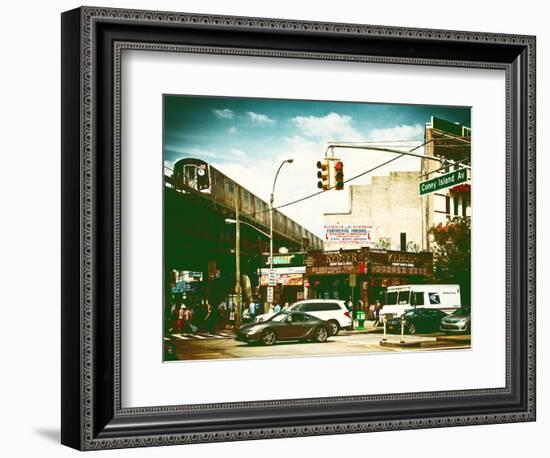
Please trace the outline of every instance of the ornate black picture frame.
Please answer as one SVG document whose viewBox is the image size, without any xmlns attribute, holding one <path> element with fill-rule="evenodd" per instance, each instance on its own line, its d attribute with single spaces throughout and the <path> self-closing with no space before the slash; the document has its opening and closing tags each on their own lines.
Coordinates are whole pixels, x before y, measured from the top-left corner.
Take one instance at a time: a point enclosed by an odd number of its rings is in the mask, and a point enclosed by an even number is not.
<svg viewBox="0 0 550 458">
<path fill-rule="evenodd" d="M 62 14 L 62 444 L 82 450 L 360 432 L 527 421 L 535 419 L 535 37 L 513 35 L 267 19 L 82 7 Z M 347 61 L 499 69 L 506 72 L 506 384 L 504 388 L 346 397 L 133 408 L 121 407 L 120 298 L 120 130 L 121 51 L 126 49 Z"/>
</svg>

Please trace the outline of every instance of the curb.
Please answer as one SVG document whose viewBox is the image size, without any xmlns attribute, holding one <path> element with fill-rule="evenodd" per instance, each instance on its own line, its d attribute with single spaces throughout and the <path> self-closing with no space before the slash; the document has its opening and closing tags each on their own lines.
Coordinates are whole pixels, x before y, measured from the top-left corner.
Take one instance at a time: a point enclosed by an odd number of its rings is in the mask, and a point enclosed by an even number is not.
<svg viewBox="0 0 550 458">
<path fill-rule="evenodd" d="M 380 342 L 380 346 L 391 347 L 414 348 L 416 348 L 421 347 L 423 343 L 426 343 L 422 341 L 407 342 L 382 340 Z"/>
</svg>

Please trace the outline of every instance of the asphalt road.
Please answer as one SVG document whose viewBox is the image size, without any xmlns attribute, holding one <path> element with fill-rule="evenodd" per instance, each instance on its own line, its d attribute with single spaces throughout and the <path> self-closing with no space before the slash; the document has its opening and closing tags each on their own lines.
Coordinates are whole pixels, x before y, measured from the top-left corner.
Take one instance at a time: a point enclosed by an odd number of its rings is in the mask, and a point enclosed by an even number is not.
<svg viewBox="0 0 550 458">
<path fill-rule="evenodd" d="M 169 343 L 174 346 L 177 360 L 217 359 L 250 358 L 342 355 L 404 351 L 419 351 L 465 349 L 471 348 L 469 339 L 436 340 L 436 335 L 410 336 L 405 336 L 406 346 L 400 344 L 400 336 L 388 335 L 388 340 L 391 346 L 384 346 L 380 344 L 382 337 L 380 333 L 364 334 L 356 334 L 352 333 L 332 336 L 324 343 L 302 342 L 279 342 L 272 346 L 268 347 L 256 344 L 252 345 L 235 341 L 228 332 L 215 335 L 203 335 L 197 336 L 185 335 L 173 335 L 165 339 Z"/>
</svg>

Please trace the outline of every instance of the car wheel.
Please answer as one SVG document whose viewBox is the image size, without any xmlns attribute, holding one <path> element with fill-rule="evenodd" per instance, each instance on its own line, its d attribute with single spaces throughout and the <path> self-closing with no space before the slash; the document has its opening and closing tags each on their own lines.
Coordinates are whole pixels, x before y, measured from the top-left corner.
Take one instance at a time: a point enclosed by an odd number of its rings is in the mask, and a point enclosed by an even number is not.
<svg viewBox="0 0 550 458">
<path fill-rule="evenodd" d="M 408 329 L 409 330 L 407 330 L 409 334 L 415 334 L 416 332 L 416 325 L 415 327 L 414 323 L 410 323 L 412 324 L 409 324 Z"/>
<path fill-rule="evenodd" d="M 276 341 L 276 335 L 274 331 L 270 329 L 268 329 L 263 332 L 262 337 L 262 341 L 264 345 L 269 346 L 273 345 Z"/>
<path fill-rule="evenodd" d="M 326 341 L 328 337 L 328 331 L 325 327 L 321 326 L 316 329 L 314 334 L 316 343 L 317 342 L 322 343 Z"/>
<path fill-rule="evenodd" d="M 337 335 L 339 332 L 340 327 L 338 322 L 334 320 L 331 320 L 328 322 L 330 334 L 333 335 Z"/>
</svg>

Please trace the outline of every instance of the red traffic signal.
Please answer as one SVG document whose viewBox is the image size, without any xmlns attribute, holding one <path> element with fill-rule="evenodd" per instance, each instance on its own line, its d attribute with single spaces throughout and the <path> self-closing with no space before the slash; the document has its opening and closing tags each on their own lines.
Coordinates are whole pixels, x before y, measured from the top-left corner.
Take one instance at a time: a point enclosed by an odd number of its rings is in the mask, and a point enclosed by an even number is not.
<svg viewBox="0 0 550 458">
<path fill-rule="evenodd" d="M 342 161 L 339 160 L 334 163 L 335 186 L 334 186 L 336 190 L 343 190 L 344 188 L 344 165 Z"/>
</svg>

